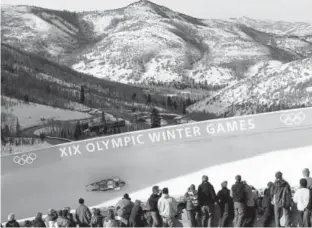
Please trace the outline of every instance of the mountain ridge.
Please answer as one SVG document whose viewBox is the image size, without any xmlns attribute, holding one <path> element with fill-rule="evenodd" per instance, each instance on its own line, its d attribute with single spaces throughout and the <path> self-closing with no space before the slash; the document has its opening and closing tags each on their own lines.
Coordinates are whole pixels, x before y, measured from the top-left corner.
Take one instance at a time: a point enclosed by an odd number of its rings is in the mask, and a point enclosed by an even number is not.
<svg viewBox="0 0 312 228">
<path fill-rule="evenodd" d="M 256 20 L 245 17 L 241 18 L 219 19 L 200 19 L 177 12 L 149 1 L 142 0 L 114 10 L 75 12 L 53 10 L 28 6 L 13 6 L 1 7 L 2 15 L 2 25 L 1 30 L 2 42 L 20 49 L 46 58 L 56 63 L 67 66 L 77 71 L 97 78 L 129 84 L 139 84 L 143 86 L 158 85 L 192 88 L 201 86 L 210 91 L 219 92 L 236 85 L 240 85 L 253 78 L 263 74 L 261 66 L 277 63 L 278 67 L 293 63 L 294 69 L 302 67 L 302 71 L 297 71 L 299 75 L 307 69 L 306 64 L 312 56 L 312 23 Z M 202 109 L 203 102 L 187 109 L 194 112 Z M 279 68 L 269 69 L 277 71 L 271 75 L 280 75 Z M 208 105 L 212 113 L 218 113 L 213 106 Z M 260 77 L 262 83 L 271 77 Z M 290 77 L 290 84 L 296 81 L 295 77 Z"/>
</svg>

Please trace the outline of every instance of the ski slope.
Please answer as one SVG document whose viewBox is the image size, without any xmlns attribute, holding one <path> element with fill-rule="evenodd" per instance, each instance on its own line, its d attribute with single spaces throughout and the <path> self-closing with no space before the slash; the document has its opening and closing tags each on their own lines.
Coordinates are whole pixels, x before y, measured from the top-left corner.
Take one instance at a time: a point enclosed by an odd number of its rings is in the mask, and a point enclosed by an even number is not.
<svg viewBox="0 0 312 228">
<path fill-rule="evenodd" d="M 199 184 L 203 174 L 207 174 L 217 190 L 219 190 L 221 181 L 228 180 L 231 186 L 236 174 L 241 174 L 246 181 L 258 188 L 264 188 L 267 182 L 274 180 L 274 173 L 279 170 L 285 173 L 285 177 L 292 185 L 296 185 L 301 175 L 302 168 L 312 167 L 312 126 L 299 126 L 292 128 L 278 128 L 274 130 L 251 132 L 247 134 L 232 134 L 221 137 L 197 137 L 177 142 L 169 142 L 160 144 L 130 146 L 126 148 L 116 148 L 112 150 L 104 150 L 100 153 L 82 153 L 78 156 L 60 157 L 56 147 L 33 152 L 38 155 L 37 161 L 32 164 L 17 168 L 17 164 L 12 163 L 10 156 L 2 158 L 2 177 L 1 184 L 2 188 L 1 215 L 4 219 L 8 213 L 14 212 L 18 219 L 34 216 L 38 211 L 46 213 L 49 208 L 61 209 L 65 206 L 76 207 L 78 198 L 84 198 L 88 206 L 102 206 L 114 204 L 125 192 L 129 193 L 131 198 L 145 200 L 150 194 L 152 186 L 156 184 L 162 187 L 168 187 L 172 195 L 183 195 L 190 184 Z M 119 191 L 111 192 L 86 192 L 84 186 L 90 183 L 110 177 L 119 177 L 126 181 L 126 186 Z M 255 119 L 256 127 L 261 125 L 260 119 Z M 311 112 L 306 112 L 306 119 L 311 118 Z M 81 145 L 86 143 L 89 141 L 82 141 Z"/>
</svg>

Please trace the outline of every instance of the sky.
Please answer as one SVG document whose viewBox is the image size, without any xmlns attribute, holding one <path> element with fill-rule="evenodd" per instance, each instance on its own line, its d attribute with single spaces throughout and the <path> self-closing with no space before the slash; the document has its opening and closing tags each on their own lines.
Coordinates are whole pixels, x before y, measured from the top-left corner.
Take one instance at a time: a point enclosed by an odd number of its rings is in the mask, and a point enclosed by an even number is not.
<svg viewBox="0 0 312 228">
<path fill-rule="evenodd" d="M 152 0 L 154 3 L 168 7 L 174 10 L 194 17 L 207 19 L 212 18 L 242 17 L 244 16 L 256 19 L 264 19 L 290 21 L 312 22 L 312 16 L 311 12 L 312 6 L 312 0 Z M 102 10 L 121 8 L 136 1 L 134 0 L 86 0 L 82 1 L 72 0 L 54 0 L 50 1 L 46 0 L 1 0 L 1 4 L 30 5 L 53 9 L 77 11 Z"/>
</svg>

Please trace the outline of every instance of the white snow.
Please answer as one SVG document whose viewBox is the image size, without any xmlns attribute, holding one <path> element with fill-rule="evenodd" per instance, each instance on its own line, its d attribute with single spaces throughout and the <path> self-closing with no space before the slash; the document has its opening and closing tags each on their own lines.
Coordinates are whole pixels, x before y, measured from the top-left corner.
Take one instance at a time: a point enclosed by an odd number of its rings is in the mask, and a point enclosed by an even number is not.
<svg viewBox="0 0 312 228">
<path fill-rule="evenodd" d="M 43 124 L 47 120 L 53 119 L 54 120 L 70 120 L 81 119 L 91 117 L 89 114 L 76 111 L 62 109 L 38 104 L 30 102 L 28 105 L 21 100 L 10 98 L 2 95 L 1 106 L 1 112 L 12 116 L 10 117 L 14 119 L 18 118 L 21 127 L 24 128 Z"/>
<path fill-rule="evenodd" d="M 222 181 L 227 180 L 229 186 L 233 185 L 235 180 L 235 175 L 241 175 L 242 179 L 253 185 L 256 189 L 264 189 L 269 181 L 274 181 L 274 175 L 277 171 L 281 171 L 285 179 L 289 182 L 291 186 L 298 187 L 302 169 L 306 167 L 312 167 L 312 163 L 311 154 L 312 146 L 276 151 L 262 155 L 238 161 L 215 166 L 205 169 L 184 176 L 153 184 L 162 187 L 169 187 L 170 195 L 175 196 L 182 196 L 190 185 L 200 181 L 202 175 L 206 174 L 209 176 L 209 180 L 215 187 L 220 186 Z M 147 200 L 150 195 L 152 186 L 151 186 L 135 192 L 129 193 L 133 199 Z M 114 205 L 121 199 L 117 198 L 94 206 L 95 208 Z M 261 175 L 259 175 L 259 171 L 261 171 Z"/>
</svg>

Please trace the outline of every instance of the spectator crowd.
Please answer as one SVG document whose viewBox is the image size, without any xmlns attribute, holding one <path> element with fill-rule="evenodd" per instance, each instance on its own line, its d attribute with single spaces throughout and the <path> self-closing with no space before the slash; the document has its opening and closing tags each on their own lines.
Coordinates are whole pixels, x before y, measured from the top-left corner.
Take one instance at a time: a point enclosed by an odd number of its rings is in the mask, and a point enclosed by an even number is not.
<svg viewBox="0 0 312 228">
<path fill-rule="evenodd" d="M 303 227 L 312 227 L 312 180 L 309 169 L 305 168 L 302 172 L 303 176 L 299 181 L 300 186 L 297 190 L 293 191 L 290 185 L 283 177 L 281 172 L 275 173 L 275 182 L 268 182 L 267 187 L 263 192 L 257 190 L 250 184 L 243 180 L 239 174 L 235 178 L 235 183 L 229 190 L 227 181 L 221 182 L 221 190 L 216 193 L 214 187 L 209 181 L 208 175 L 202 176 L 202 181 L 198 188 L 193 184 L 188 188 L 184 196 L 178 200 L 171 196 L 168 188 L 161 189 L 157 186 L 152 187 L 152 193 L 145 205 L 139 200 L 132 201 L 128 194 L 125 194 L 115 207 L 102 211 L 98 208 L 89 209 L 84 203 L 84 199 L 79 199 L 79 205 L 75 211 L 75 213 L 71 213 L 71 209 L 67 207 L 62 210 L 56 211 L 50 208 L 47 215 L 43 218 L 42 213 L 38 213 L 33 221 L 24 221 L 22 226 L 29 227 L 180 227 L 184 225 L 180 222 L 183 210 L 186 213 L 189 227 L 211 227 L 215 226 L 222 227 L 252 227 L 259 216 L 262 216 L 261 226 L 266 227 L 270 226 L 281 227 L 280 221 L 282 216 L 284 216 L 284 227 L 298 226 Z M 20 227 L 20 224 L 15 219 L 15 214 L 9 214 L 8 221 L 3 225 L 6 227 Z M 216 217 L 216 207 L 219 208 L 218 224 L 213 224 Z M 299 222 L 295 223 L 292 217 L 296 212 L 299 218 Z"/>
</svg>

